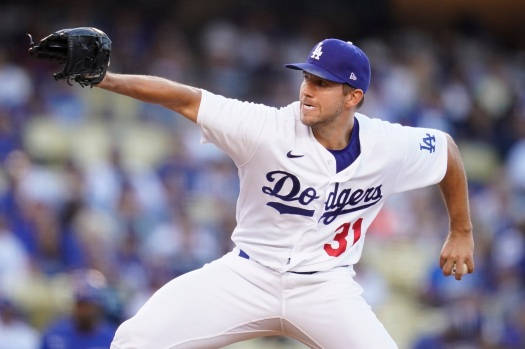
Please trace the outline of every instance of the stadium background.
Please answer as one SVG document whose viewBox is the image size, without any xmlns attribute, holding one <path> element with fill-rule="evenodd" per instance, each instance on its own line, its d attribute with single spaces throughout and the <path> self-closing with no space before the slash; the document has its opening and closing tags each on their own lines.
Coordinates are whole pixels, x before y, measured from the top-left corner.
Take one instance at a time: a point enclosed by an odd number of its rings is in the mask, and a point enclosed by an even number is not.
<svg viewBox="0 0 525 349">
<path fill-rule="evenodd" d="M 76 290 L 75 278 L 79 270 L 98 270 L 106 320 L 115 325 L 135 312 L 150 294 L 169 279 L 202 265 L 229 250 L 238 186 L 234 164 L 212 145 L 199 145 L 199 129 L 167 110 L 98 90 L 56 83 L 51 76 L 58 66 L 29 58 L 27 31 L 37 39 L 62 27 L 97 26 L 113 39 L 111 71 L 157 75 L 205 88 L 226 96 L 283 106 L 297 98 L 300 74 L 283 69 L 283 63 L 301 61 L 313 44 L 324 37 L 336 37 L 356 42 L 368 53 L 372 64 L 372 83 L 361 111 L 368 115 L 409 125 L 434 127 L 449 132 L 460 146 L 468 174 L 476 250 L 476 273 L 459 282 L 442 277 L 438 268 L 439 251 L 447 231 L 447 216 L 436 187 L 395 196 L 387 203 L 368 234 L 363 259 L 356 269 L 367 299 L 401 348 L 441 348 L 438 343 L 447 343 L 447 348 L 525 348 L 525 79 L 524 1 L 418 1 L 414 0 L 344 1 L 132 1 L 121 3 L 106 1 L 4 1 L 0 6 L 0 252 L 0 349 L 37 348 L 42 333 L 54 320 L 70 313 Z M 232 348 L 290 348 L 303 346 L 280 337 L 236 344 Z"/>
</svg>

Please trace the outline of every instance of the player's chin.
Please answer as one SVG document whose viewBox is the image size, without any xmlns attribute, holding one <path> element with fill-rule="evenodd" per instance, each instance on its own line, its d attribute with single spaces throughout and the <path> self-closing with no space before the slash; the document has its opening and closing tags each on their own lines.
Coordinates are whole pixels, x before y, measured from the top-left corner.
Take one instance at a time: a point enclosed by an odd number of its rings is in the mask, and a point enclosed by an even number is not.
<svg viewBox="0 0 525 349">
<path fill-rule="evenodd" d="M 318 118 L 314 115 L 303 113 L 301 113 L 301 121 L 304 125 L 309 126 L 313 126 L 318 122 Z"/>
</svg>

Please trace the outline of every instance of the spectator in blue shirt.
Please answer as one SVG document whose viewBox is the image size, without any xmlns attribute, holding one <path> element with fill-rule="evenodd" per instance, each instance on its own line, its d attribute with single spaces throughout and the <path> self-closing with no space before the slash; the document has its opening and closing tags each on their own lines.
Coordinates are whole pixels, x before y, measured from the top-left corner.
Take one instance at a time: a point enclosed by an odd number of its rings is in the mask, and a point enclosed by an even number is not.
<svg viewBox="0 0 525 349">
<path fill-rule="evenodd" d="M 115 332 L 116 328 L 105 321 L 103 315 L 102 296 L 103 288 L 102 284 L 98 282 L 97 278 L 104 277 L 98 272 L 93 270 L 88 272 L 86 277 L 75 288 L 75 301 L 71 315 L 67 317 L 60 319 L 46 330 L 42 338 L 40 349 L 108 349 Z"/>
</svg>

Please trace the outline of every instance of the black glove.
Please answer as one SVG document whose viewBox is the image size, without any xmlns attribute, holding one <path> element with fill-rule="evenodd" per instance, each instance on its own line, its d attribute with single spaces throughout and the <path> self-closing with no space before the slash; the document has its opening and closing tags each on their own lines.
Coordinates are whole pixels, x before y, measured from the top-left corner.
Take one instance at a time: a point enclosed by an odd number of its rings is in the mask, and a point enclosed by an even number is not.
<svg viewBox="0 0 525 349">
<path fill-rule="evenodd" d="M 31 40 L 30 44 L 29 53 L 38 58 L 55 60 L 64 65 L 62 72 L 52 74 L 56 80 L 63 79 L 70 85 L 72 80 L 78 82 L 82 87 L 95 85 L 103 80 L 110 61 L 111 41 L 105 33 L 95 28 L 87 27 L 79 27 L 70 29 L 62 29 L 45 37 L 36 44 L 34 43 L 30 34 L 28 34 Z"/>
</svg>

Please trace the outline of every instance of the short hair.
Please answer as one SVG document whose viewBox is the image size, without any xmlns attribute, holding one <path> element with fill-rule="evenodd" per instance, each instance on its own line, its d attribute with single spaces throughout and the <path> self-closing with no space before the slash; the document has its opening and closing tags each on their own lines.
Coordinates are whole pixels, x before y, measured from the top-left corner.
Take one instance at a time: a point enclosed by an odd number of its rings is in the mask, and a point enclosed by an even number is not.
<svg viewBox="0 0 525 349">
<path fill-rule="evenodd" d="M 345 96 L 349 94 L 352 91 L 357 89 L 347 84 L 343 84 L 343 93 Z M 358 103 L 356 108 L 358 109 L 359 108 L 363 105 L 364 101 L 364 94 L 363 92 L 363 96 L 359 103 Z"/>
</svg>

